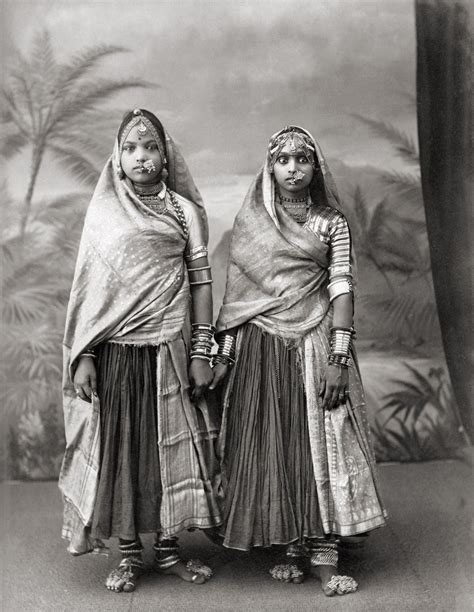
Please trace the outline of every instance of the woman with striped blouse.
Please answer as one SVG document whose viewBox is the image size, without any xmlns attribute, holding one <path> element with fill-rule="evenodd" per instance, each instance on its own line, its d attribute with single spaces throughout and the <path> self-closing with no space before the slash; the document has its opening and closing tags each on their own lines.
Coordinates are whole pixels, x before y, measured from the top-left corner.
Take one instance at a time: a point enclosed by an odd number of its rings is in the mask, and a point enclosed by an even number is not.
<svg viewBox="0 0 474 612">
<path fill-rule="evenodd" d="M 357 590 L 355 579 L 337 573 L 339 537 L 360 535 L 384 524 L 386 515 L 377 490 L 363 392 L 354 349 L 353 298 L 350 231 L 346 219 L 338 209 L 337 191 L 318 144 L 306 130 L 290 125 L 271 137 L 264 166 L 252 185 L 233 227 L 226 293 L 217 323 L 219 350 L 214 359 L 214 387 L 229 373 L 223 392 L 224 407 L 221 440 L 226 499 L 221 533 L 224 546 L 242 550 L 271 545 L 285 545 L 287 560 L 269 570 L 273 578 L 287 582 L 302 582 L 306 574 L 319 578 L 326 596 L 341 595 Z"/>
</svg>

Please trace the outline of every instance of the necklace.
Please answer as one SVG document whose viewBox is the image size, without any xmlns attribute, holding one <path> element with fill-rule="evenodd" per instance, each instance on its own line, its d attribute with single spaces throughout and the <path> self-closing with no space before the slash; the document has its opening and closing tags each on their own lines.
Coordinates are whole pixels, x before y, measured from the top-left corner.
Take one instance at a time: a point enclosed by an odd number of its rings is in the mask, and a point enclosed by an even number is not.
<svg viewBox="0 0 474 612">
<path fill-rule="evenodd" d="M 310 207 L 311 201 L 309 197 L 302 199 L 297 199 L 293 200 L 287 198 L 285 199 L 280 196 L 279 202 L 282 207 L 292 218 L 296 223 L 303 225 L 306 221 L 308 216 L 308 212 Z"/>
<path fill-rule="evenodd" d="M 165 199 L 161 200 L 156 196 L 138 196 L 141 202 L 151 210 L 158 214 L 165 212 L 167 207 Z"/>
<path fill-rule="evenodd" d="M 154 212 L 161 215 L 166 209 L 166 198 L 161 199 L 158 194 L 160 193 L 163 188 L 163 184 L 159 182 L 154 184 L 148 185 L 134 184 L 134 189 L 141 202 Z"/>
<path fill-rule="evenodd" d="M 140 193 L 143 189 L 144 186 L 140 186 L 141 189 L 137 189 L 136 192 L 138 197 L 143 204 L 152 211 L 158 214 L 168 213 L 177 220 L 182 229 L 186 238 L 188 235 L 188 229 L 185 215 L 182 207 L 173 192 L 166 190 L 166 193 L 169 197 L 173 213 L 168 208 L 166 202 L 166 195 L 161 199 L 158 195 L 163 187 L 161 183 L 157 183 L 159 188 L 155 193 Z"/>
<path fill-rule="evenodd" d="M 306 203 L 308 199 L 308 196 L 306 196 L 302 198 L 290 198 L 283 196 L 280 193 L 279 195 L 280 199 L 282 202 L 295 203 Z"/>
<path fill-rule="evenodd" d="M 133 183 L 134 190 L 138 196 L 143 196 L 156 195 L 162 190 L 163 186 L 161 182 L 150 184 L 145 184 Z"/>
</svg>

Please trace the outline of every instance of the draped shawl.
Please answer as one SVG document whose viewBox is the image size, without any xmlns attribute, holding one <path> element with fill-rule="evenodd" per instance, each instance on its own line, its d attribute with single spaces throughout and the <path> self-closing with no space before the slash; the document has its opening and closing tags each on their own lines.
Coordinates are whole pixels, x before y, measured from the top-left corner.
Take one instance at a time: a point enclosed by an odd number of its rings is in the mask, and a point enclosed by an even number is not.
<svg viewBox="0 0 474 612">
<path fill-rule="evenodd" d="M 232 328 L 250 320 L 256 322 L 268 331 L 289 338 L 299 338 L 320 323 L 329 307 L 329 295 L 326 289 L 328 258 L 328 247 L 313 234 L 302 228 L 287 214 L 276 208 L 274 179 L 267 159 L 250 188 L 235 221 L 232 234 L 225 295 L 217 324 L 218 331 Z M 313 140 L 324 187 L 325 204 L 337 207 L 338 199 L 336 188 L 320 148 L 309 133 L 299 128 Z M 313 201 L 317 202 L 321 195 L 317 191 L 317 183 L 313 177 L 310 188 Z"/>
<path fill-rule="evenodd" d="M 332 316 L 328 291 L 328 247 L 312 232 L 296 223 L 286 212 L 275 206 L 276 187 L 268 158 L 250 188 L 234 223 L 228 268 L 226 291 L 217 324 L 218 332 L 250 322 L 298 347 L 303 371 L 312 457 L 323 526 L 326 532 L 347 535 L 363 532 L 384 524 L 386 515 L 378 494 L 363 391 L 355 355 L 353 355 L 355 366 L 349 369 L 350 402 L 330 411 L 323 410 L 319 394 L 321 382 L 325 376 L 329 351 L 329 332 Z M 312 139 L 316 151 L 324 190 L 319 189 L 314 176 L 310 186 L 313 203 L 338 207 L 339 201 L 335 185 L 320 148 L 312 136 L 305 130 L 298 128 Z M 225 462 L 225 429 L 227 425 L 227 412 L 233 381 L 232 372 L 224 396 L 224 408 L 221 438 L 221 452 Z M 240 338 L 237 342 L 237 360 Z"/>
<path fill-rule="evenodd" d="M 101 174 L 86 214 L 67 314 L 63 347 L 64 359 L 63 383 L 66 448 L 59 484 L 65 501 L 63 536 L 70 540 L 69 550 L 75 554 L 89 551 L 95 545 L 89 538 L 88 531 L 94 506 L 100 464 L 100 437 L 99 400 L 93 397 L 92 406 L 75 396 L 72 380 L 78 356 L 86 349 L 108 340 L 125 341 L 138 333 L 142 343 L 159 345 L 167 349 L 159 352 L 158 392 L 171 408 L 159 416 L 164 453 L 177 452 L 173 445 L 176 440 L 186 440 L 187 448 L 181 456 L 180 481 L 176 486 L 187 480 L 203 490 L 196 494 L 199 498 L 194 505 L 198 518 L 191 526 L 210 527 L 219 514 L 214 506 L 209 521 L 205 518 L 207 501 L 212 507 L 212 483 L 200 482 L 200 469 L 206 470 L 204 458 L 200 455 L 199 444 L 201 439 L 218 434 L 203 410 L 203 424 L 198 425 L 188 394 L 186 341 L 189 334 L 190 290 L 183 255 L 186 239 L 183 229 L 174 216 L 154 213 L 140 201 L 128 180 L 119 179 L 120 152 L 116 141 L 114 151 Z M 207 221 L 200 195 L 181 155 L 170 136 L 165 133 L 165 145 L 170 188 L 181 197 L 191 201 L 200 210 L 207 240 Z M 186 526 L 186 504 L 181 502 L 182 516 L 172 520 L 176 526 Z M 172 380 L 163 381 L 163 368 L 170 372 Z M 173 489 L 172 474 L 168 474 L 169 488 Z M 168 504 L 172 515 L 180 513 Z M 167 483 L 162 482 L 165 496 Z"/>
</svg>

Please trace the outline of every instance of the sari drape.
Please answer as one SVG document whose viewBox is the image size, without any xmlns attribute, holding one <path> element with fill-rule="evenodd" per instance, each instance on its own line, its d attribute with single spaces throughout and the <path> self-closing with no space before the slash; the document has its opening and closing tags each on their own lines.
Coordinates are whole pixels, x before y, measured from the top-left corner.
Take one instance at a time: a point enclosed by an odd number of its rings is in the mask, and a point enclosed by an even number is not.
<svg viewBox="0 0 474 612">
<path fill-rule="evenodd" d="M 102 543 L 91 541 L 89 535 L 100 467 L 100 403 L 93 397 L 92 406 L 75 396 L 72 380 L 77 358 L 85 350 L 107 341 L 126 341 L 127 335 L 142 329 L 153 330 L 147 339 L 142 333 L 143 343 L 157 345 L 158 425 L 163 494 L 161 509 L 161 522 L 164 535 L 169 537 L 184 527 L 211 527 L 220 521 L 216 500 L 219 483 L 218 467 L 211 458 L 217 427 L 205 401 L 199 403 L 199 416 L 189 397 L 188 364 L 188 346 L 190 334 L 190 294 L 188 278 L 183 256 L 186 240 L 183 228 L 172 215 L 153 213 L 139 200 L 128 180 L 120 180 L 118 174 L 119 152 L 117 144 L 100 177 L 86 215 L 67 314 L 63 347 L 64 357 L 63 385 L 66 449 L 59 482 L 64 500 L 64 517 L 63 536 L 70 541 L 69 549 L 74 555 L 89 551 Z M 190 199 L 199 210 L 207 233 L 206 217 L 201 199 L 185 163 L 171 138 L 166 134 L 166 154 L 168 162 L 169 187 L 181 197 Z"/>
<path fill-rule="evenodd" d="M 236 218 L 232 237 L 225 297 L 217 323 L 218 332 L 250 322 L 298 347 L 304 376 L 310 442 L 322 522 L 325 532 L 346 535 L 361 533 L 384 524 L 386 515 L 377 488 L 362 386 L 354 353 L 355 367 L 350 368 L 349 383 L 351 402 L 330 411 L 323 411 L 319 394 L 321 382 L 325 376 L 329 351 L 329 329 L 332 316 L 328 291 L 328 247 L 311 232 L 294 222 L 288 214 L 276 208 L 274 179 L 267 161 L 252 185 Z M 314 204 L 338 206 L 338 196 L 329 170 L 319 147 L 310 134 L 306 132 L 314 142 L 324 183 L 325 202 L 317 202 L 314 180 L 310 187 Z M 221 454 L 225 459 L 225 430 L 228 420 L 227 411 L 234 381 L 231 373 L 224 395 L 224 408 L 221 438 Z M 239 336 L 237 346 L 237 362 L 239 349 Z"/>
</svg>

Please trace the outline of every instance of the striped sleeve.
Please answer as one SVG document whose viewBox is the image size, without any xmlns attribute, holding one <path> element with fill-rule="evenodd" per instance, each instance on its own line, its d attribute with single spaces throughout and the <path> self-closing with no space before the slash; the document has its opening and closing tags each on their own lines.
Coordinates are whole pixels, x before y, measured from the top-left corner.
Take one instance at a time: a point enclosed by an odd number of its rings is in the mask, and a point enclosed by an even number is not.
<svg viewBox="0 0 474 612">
<path fill-rule="evenodd" d="M 330 225 L 329 230 L 329 283 L 328 287 L 331 301 L 339 295 L 352 292 L 351 238 L 348 224 L 345 218 L 342 214 L 337 214 Z"/>
<path fill-rule="evenodd" d="M 186 220 L 186 224 L 188 229 L 188 239 L 184 255 L 187 263 L 208 255 L 208 251 L 207 242 L 205 236 L 205 231 L 202 219 L 197 208 L 193 203 L 181 198 L 182 205 Z"/>
</svg>

